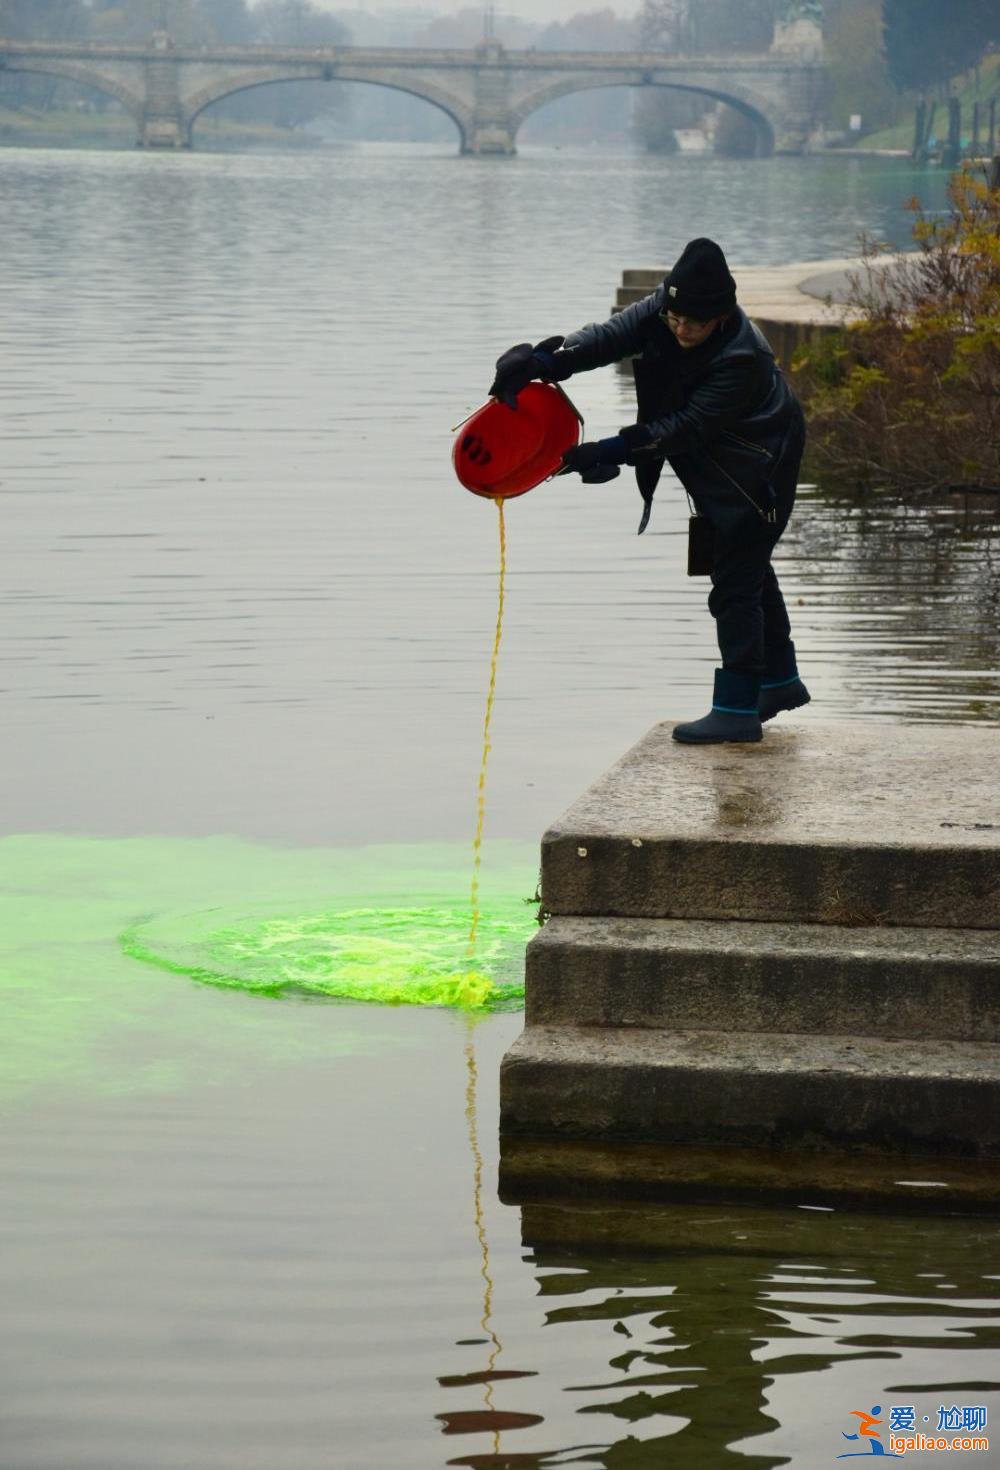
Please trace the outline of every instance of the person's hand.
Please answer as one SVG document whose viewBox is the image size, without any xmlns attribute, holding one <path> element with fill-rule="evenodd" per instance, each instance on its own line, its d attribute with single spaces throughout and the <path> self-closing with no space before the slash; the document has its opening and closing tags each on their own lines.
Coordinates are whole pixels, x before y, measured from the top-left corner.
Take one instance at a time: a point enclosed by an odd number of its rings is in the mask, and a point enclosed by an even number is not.
<svg viewBox="0 0 1000 1470">
<path fill-rule="evenodd" d="M 557 476 L 575 472 L 579 473 L 583 482 L 589 484 L 604 483 L 620 475 L 620 468 L 618 464 L 602 461 L 602 446 L 609 441 L 586 442 L 572 448 L 564 453 L 561 467 L 556 472 Z"/>
<path fill-rule="evenodd" d="M 633 454 L 650 446 L 653 441 L 653 436 L 649 428 L 643 424 L 636 423 L 620 430 L 618 437 L 623 446 L 626 459 Z"/>
<path fill-rule="evenodd" d="M 582 472 L 580 478 L 583 484 L 603 484 L 618 477 L 621 473 L 621 466 L 598 463 L 589 469 Z"/>
<path fill-rule="evenodd" d="M 569 450 L 564 454 L 561 468 L 557 473 L 578 472 L 582 475 L 598 466 L 620 466 L 626 462 L 630 454 L 648 444 L 652 436 L 646 426 L 637 424 L 622 430 L 619 434 L 597 441 L 585 442 Z"/>
<path fill-rule="evenodd" d="M 511 348 L 497 359 L 495 377 L 489 389 L 489 397 L 501 400 L 511 409 L 516 408 L 516 397 L 523 389 L 540 372 L 541 364 L 534 358 L 533 349 L 530 343 L 522 343 Z"/>
<path fill-rule="evenodd" d="M 558 352 L 564 339 L 558 336 L 549 338 L 533 347 L 528 343 L 517 344 L 497 359 L 495 378 L 489 390 L 489 396 L 504 402 L 510 409 L 515 409 L 517 396 L 529 382 L 538 379 L 557 381 L 569 376 L 571 369 L 568 364 L 559 360 L 569 356 Z"/>
<path fill-rule="evenodd" d="M 571 448 L 564 453 L 558 474 L 578 473 L 583 474 L 589 471 L 602 462 L 602 441 L 586 441 Z"/>
</svg>

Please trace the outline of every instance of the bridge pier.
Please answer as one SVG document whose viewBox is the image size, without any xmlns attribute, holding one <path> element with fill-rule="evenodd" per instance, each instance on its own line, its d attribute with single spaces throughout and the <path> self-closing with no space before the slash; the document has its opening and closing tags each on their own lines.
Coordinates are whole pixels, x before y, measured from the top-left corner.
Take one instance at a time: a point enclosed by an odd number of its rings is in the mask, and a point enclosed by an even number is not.
<svg viewBox="0 0 1000 1470">
<path fill-rule="evenodd" d="M 470 133 L 463 139 L 461 150 L 463 154 L 481 156 L 489 155 L 498 156 L 512 156 L 517 153 L 514 136 L 509 124 L 503 119 L 495 119 L 483 122 L 477 121 Z"/>
<path fill-rule="evenodd" d="M 171 117 L 146 113 L 140 117 L 137 146 L 158 149 L 189 149 L 192 145 L 190 131 L 187 127 L 183 118 L 179 116 Z"/>
<path fill-rule="evenodd" d="M 166 32 L 156 32 L 153 39 L 154 50 L 163 56 L 145 62 L 145 102 L 139 117 L 138 147 L 179 149 L 191 147 L 191 126 L 182 109 L 179 82 L 179 67 L 169 54 L 174 48 Z"/>
<path fill-rule="evenodd" d="M 516 129 L 510 103 L 510 75 L 503 47 L 496 40 L 485 42 L 475 49 L 476 63 L 474 78 L 474 98 L 472 120 L 463 137 L 461 150 L 464 154 L 510 156 L 516 153 Z"/>
</svg>

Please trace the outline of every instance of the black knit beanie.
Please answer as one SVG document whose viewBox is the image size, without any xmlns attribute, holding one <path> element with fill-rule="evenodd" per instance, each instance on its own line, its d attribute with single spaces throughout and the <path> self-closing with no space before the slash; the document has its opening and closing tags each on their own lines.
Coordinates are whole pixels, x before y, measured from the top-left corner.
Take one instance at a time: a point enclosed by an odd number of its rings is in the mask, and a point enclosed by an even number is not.
<svg viewBox="0 0 1000 1470">
<path fill-rule="evenodd" d="M 736 306 L 736 287 L 721 247 L 709 238 L 697 238 L 687 244 L 671 271 L 665 278 L 666 310 L 700 321 L 706 321 L 733 311 Z"/>
</svg>

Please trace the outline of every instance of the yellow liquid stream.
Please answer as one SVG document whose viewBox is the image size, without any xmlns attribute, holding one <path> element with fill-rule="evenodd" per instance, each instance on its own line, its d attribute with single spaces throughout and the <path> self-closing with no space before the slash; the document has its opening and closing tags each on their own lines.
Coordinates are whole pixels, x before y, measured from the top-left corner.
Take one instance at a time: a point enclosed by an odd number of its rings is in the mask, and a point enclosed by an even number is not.
<svg viewBox="0 0 1000 1470">
<path fill-rule="evenodd" d="M 495 695 L 498 660 L 501 643 L 505 593 L 506 563 L 506 540 L 503 499 L 498 498 L 496 502 L 499 521 L 499 570 L 497 615 L 483 728 L 483 742 L 477 792 L 477 816 L 473 850 L 473 865 L 470 896 L 471 917 L 466 956 L 470 966 L 469 979 L 477 974 L 472 967 L 474 961 L 481 915 L 480 902 L 480 881 L 482 854 L 482 843 L 486 806 L 486 782 L 489 756 L 491 748 L 491 725 Z"/>
<path fill-rule="evenodd" d="M 494 1386 L 490 1376 L 503 1349 L 502 1343 L 492 1324 L 492 1305 L 494 1285 L 491 1275 L 489 1249 L 482 1198 L 483 1161 L 478 1139 L 477 1112 L 477 1073 L 473 1037 L 474 1020 L 467 1017 L 465 1055 L 467 1068 L 466 1115 L 470 1148 L 473 1158 L 473 1210 L 476 1234 L 481 1254 L 480 1274 L 483 1285 L 483 1308 L 479 1325 L 490 1341 L 483 1401 L 487 1422 L 496 1414 L 496 1408 L 493 1396 Z M 498 1457 L 500 1448 L 500 1431 L 493 1428 L 493 1454 Z"/>
<path fill-rule="evenodd" d="M 504 608 L 506 567 L 506 544 L 503 500 L 498 497 L 499 558 L 498 607 L 483 728 L 483 743 L 477 791 L 477 818 L 473 849 L 473 865 L 470 897 L 471 917 L 467 948 L 468 972 L 463 978 L 474 992 L 477 981 L 491 982 L 473 969 L 480 921 L 480 883 L 482 844 L 486 806 L 486 781 L 491 741 L 491 727 Z M 484 1411 L 487 1422 L 496 1414 L 491 1376 L 502 1349 L 501 1341 L 492 1325 L 493 1280 L 490 1272 L 489 1251 L 482 1200 L 483 1161 L 478 1141 L 476 1097 L 477 1075 L 473 1036 L 473 1020 L 466 1020 L 465 1054 L 467 1069 L 466 1113 L 473 1164 L 473 1209 L 476 1233 L 481 1255 L 480 1272 L 483 1284 L 483 1309 L 479 1326 L 491 1343 L 484 1392 Z M 500 1457 L 500 1432 L 493 1428 L 493 1457 Z"/>
</svg>

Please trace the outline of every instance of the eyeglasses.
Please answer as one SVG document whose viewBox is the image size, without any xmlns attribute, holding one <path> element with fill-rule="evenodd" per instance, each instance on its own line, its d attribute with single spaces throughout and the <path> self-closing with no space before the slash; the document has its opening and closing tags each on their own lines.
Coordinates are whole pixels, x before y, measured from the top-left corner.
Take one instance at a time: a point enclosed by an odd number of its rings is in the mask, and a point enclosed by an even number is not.
<svg viewBox="0 0 1000 1470">
<path fill-rule="evenodd" d="M 668 311 L 659 313 L 660 319 L 673 330 L 693 329 L 696 331 L 711 327 L 714 323 L 714 319 L 704 322 L 695 319 L 677 315 Z"/>
</svg>

